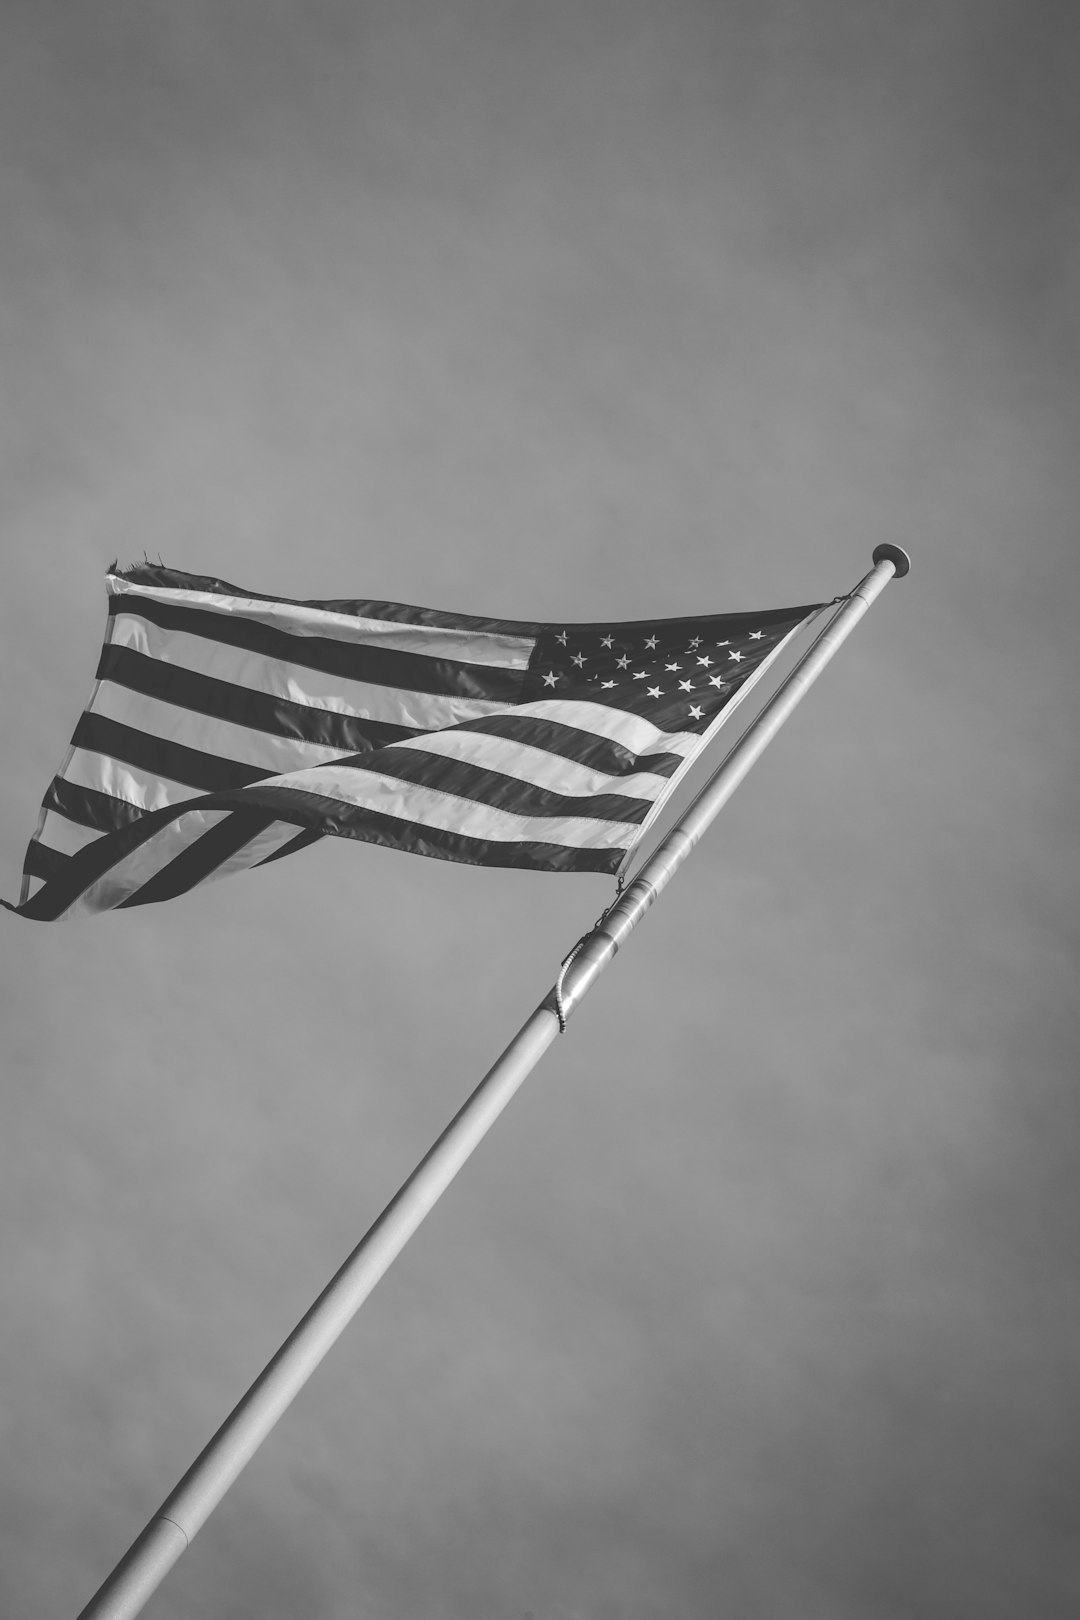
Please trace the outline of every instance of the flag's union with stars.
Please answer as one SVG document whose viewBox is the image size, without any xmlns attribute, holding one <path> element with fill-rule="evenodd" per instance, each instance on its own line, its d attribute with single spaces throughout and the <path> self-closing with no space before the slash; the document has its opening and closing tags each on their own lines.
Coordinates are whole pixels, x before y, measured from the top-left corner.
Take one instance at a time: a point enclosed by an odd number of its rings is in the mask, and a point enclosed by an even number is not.
<svg viewBox="0 0 1080 1620">
<path fill-rule="evenodd" d="M 705 732 L 732 695 L 757 671 L 793 628 L 789 617 L 764 614 L 725 620 L 714 619 L 659 621 L 651 624 L 552 628 L 539 636 L 525 701 L 573 695 L 645 716 L 666 732 Z"/>
<path fill-rule="evenodd" d="M 108 574 L 109 623 L 91 697 L 46 797 L 27 852 L 19 914 L 44 920 L 168 899 L 221 875 L 271 861 L 331 834 L 455 861 L 553 871 L 618 872 L 711 735 L 819 604 L 764 612 L 625 622 L 553 625 L 479 617 L 369 600 L 298 600 L 268 597 L 209 578 L 146 565 Z"/>
</svg>

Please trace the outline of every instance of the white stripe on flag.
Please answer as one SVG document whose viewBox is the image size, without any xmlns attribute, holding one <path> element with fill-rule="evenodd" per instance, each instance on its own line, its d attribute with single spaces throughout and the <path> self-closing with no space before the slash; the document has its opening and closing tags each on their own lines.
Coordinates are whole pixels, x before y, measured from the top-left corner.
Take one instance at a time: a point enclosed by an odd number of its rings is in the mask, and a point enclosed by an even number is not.
<svg viewBox="0 0 1080 1620">
<path fill-rule="evenodd" d="M 652 772 L 621 776 L 590 767 L 558 754 L 499 735 L 461 728 L 427 734 L 397 743 L 394 747 L 458 760 L 508 775 L 527 783 L 566 794 L 586 797 L 599 793 L 617 793 L 628 797 L 651 798 L 666 788 L 667 778 Z"/>
<path fill-rule="evenodd" d="M 273 853 L 298 836 L 304 829 L 294 823 L 274 821 L 237 850 L 200 881 L 200 886 L 234 872 L 245 870 L 268 858 Z"/>
<path fill-rule="evenodd" d="M 260 788 L 288 787 L 348 806 L 364 808 L 408 822 L 494 842 L 537 841 L 576 848 L 620 848 L 637 836 L 637 827 L 624 822 L 584 817 L 552 817 L 530 816 L 502 810 L 444 790 L 405 782 L 370 771 L 346 767 L 327 766 L 260 784 Z"/>
<path fill-rule="evenodd" d="M 255 621 L 292 634 L 317 636 L 343 642 L 356 642 L 436 658 L 516 669 L 527 668 L 536 637 L 504 632 L 443 627 L 436 625 L 410 625 L 391 620 L 365 618 L 307 606 L 190 590 L 146 586 L 106 576 L 106 589 L 110 595 L 137 595 L 164 603 Z"/>
<path fill-rule="evenodd" d="M 226 810 L 195 810 L 185 813 L 170 822 L 86 888 L 61 915 L 68 917 L 84 912 L 104 911 L 119 904 L 186 849 L 200 836 L 232 813 Z"/>
<path fill-rule="evenodd" d="M 41 844 L 61 854 L 72 855 L 104 835 L 100 829 L 81 825 L 53 811 L 46 811 L 40 830 L 36 836 Z"/>
<path fill-rule="evenodd" d="M 146 810 L 153 810 L 180 803 L 203 794 L 204 790 L 169 780 L 155 772 L 150 772 L 100 753 L 76 748 L 61 773 L 61 779 L 74 785 L 99 791 Z"/>
<path fill-rule="evenodd" d="M 353 750 L 304 741 L 242 726 L 135 692 L 106 680 L 101 682 L 92 713 L 123 724 L 146 735 L 276 775 L 349 757 Z"/>
<path fill-rule="evenodd" d="M 217 642 L 200 642 L 197 636 L 168 632 L 159 644 L 169 652 L 149 654 L 161 663 L 234 685 L 333 714 L 345 714 L 425 731 L 505 710 L 508 706 L 495 698 L 446 697 L 435 692 L 409 692 L 401 687 L 382 687 L 271 659 Z M 141 651 L 151 644 L 151 638 L 131 634 L 130 625 L 138 625 L 138 620 L 123 619 L 117 644 Z"/>
<path fill-rule="evenodd" d="M 520 715 L 531 715 L 552 720 L 622 744 L 632 753 L 668 752 L 688 756 L 693 754 L 701 744 L 701 735 L 693 732 L 666 732 L 644 717 L 619 708 L 584 700 L 561 699 L 552 697 L 515 706 L 513 712 Z"/>
<path fill-rule="evenodd" d="M 351 680 L 342 676 L 275 659 L 203 637 L 167 630 L 132 615 L 120 614 L 114 619 L 112 642 L 169 665 L 259 693 L 288 700 L 317 710 L 425 728 L 447 725 L 505 708 L 499 701 L 420 693 Z M 412 715 L 419 709 L 419 718 L 405 719 L 406 707 Z"/>
<path fill-rule="evenodd" d="M 178 818 L 133 851 L 82 893 L 63 914 L 67 918 L 83 912 L 98 912 L 112 908 L 133 894 L 174 858 L 188 848 L 231 811 L 192 811 Z M 273 821 L 199 880 L 199 887 L 235 872 L 246 870 L 264 860 L 295 838 L 303 830 L 294 823 Z"/>
</svg>

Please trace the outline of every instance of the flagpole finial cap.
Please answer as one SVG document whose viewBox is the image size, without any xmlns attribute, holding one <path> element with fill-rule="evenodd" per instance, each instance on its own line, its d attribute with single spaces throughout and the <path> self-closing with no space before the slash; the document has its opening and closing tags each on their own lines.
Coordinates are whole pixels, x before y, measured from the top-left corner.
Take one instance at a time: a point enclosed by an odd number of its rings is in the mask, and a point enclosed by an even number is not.
<svg viewBox="0 0 1080 1620">
<path fill-rule="evenodd" d="M 876 546 L 872 554 L 872 559 L 875 564 L 888 560 L 894 564 L 894 577 L 902 579 L 910 570 L 910 557 L 901 547 L 888 543 L 883 543 Z"/>
</svg>

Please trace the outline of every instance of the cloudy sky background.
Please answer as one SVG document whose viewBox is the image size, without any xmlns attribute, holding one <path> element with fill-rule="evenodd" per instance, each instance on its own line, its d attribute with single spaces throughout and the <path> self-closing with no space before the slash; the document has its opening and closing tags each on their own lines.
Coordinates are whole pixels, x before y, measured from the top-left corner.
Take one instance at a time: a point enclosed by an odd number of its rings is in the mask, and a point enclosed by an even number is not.
<svg viewBox="0 0 1080 1620">
<path fill-rule="evenodd" d="M 103 571 L 142 555 L 291 597 L 368 595 L 504 617 L 595 620 L 771 607 L 828 597 L 855 584 L 879 540 L 910 547 L 912 575 L 890 587 L 148 1607 L 157 1619 L 706 1620 L 724 1614 L 784 1620 L 1058 1620 L 1080 1601 L 1078 1182 L 1075 633 L 1080 222 L 1075 8 L 1049 0 L 814 0 L 354 3 L 343 0 L 6 0 L 0 10 L 0 500 L 3 540 L 0 858 L 10 899 L 39 802 L 87 694 L 104 626 Z M 74 1615 L 552 980 L 560 958 L 611 896 L 609 880 L 479 871 L 335 842 L 146 912 L 46 927 L 2 917 L 4 1085 L 0 1116 L 0 1608 L 6 1615 Z"/>
</svg>

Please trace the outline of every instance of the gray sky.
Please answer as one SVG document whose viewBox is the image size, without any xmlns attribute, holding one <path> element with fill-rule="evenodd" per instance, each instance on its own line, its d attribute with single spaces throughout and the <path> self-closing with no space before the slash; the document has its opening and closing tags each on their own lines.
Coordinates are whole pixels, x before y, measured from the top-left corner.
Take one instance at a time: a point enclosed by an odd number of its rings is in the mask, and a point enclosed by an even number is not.
<svg viewBox="0 0 1080 1620">
<path fill-rule="evenodd" d="M 1078 372 L 1077 11 L 1049 0 L 584 3 L 106 0 L 87 6 L 8 0 L 0 12 L 0 420 L 4 559 L 0 853 L 10 898 L 39 802 L 87 694 L 104 626 L 103 570 L 143 555 L 294 597 L 366 595 L 508 617 L 592 620 L 783 606 L 849 589 L 882 539 L 910 546 L 913 574 L 889 589 L 162 1588 L 148 1614 L 267 1620 L 713 1620 L 1000 1620 L 1077 1608 L 1078 1105 L 1076 1099 L 1075 665 Z M 73 1616 L 549 984 L 562 955 L 611 896 L 609 880 L 474 870 L 331 841 L 297 858 L 146 911 L 51 927 L 0 918 L 3 976 L 0 1611 Z"/>
</svg>

